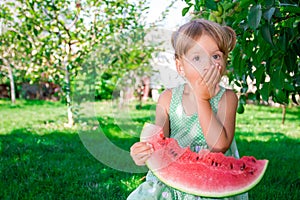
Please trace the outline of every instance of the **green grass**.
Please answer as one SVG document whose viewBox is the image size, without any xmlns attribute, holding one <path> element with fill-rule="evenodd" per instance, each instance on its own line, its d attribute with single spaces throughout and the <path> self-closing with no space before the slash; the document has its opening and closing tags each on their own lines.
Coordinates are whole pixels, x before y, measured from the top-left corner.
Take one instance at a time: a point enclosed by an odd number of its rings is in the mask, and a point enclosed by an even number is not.
<svg viewBox="0 0 300 200">
<path fill-rule="evenodd" d="M 103 164 L 90 154 L 81 141 L 78 132 L 82 123 L 73 128 L 65 128 L 66 116 L 65 106 L 59 103 L 39 101 L 19 101 L 14 107 L 7 100 L 0 100 L 0 195 L 0 199 L 91 199 L 116 200 L 125 199 L 131 191 L 144 180 L 144 173 L 128 173 L 115 170 Z M 247 105 L 245 113 L 237 116 L 236 140 L 241 155 L 252 155 L 260 159 L 266 159 L 270 161 L 267 171 L 261 182 L 249 192 L 250 199 L 300 199 L 300 172 L 298 166 L 300 162 L 300 109 L 295 107 L 287 109 L 286 123 L 281 125 L 281 109 L 262 106 Z M 133 143 L 138 140 L 138 135 L 144 123 L 153 121 L 154 106 L 150 103 L 143 106 L 141 110 L 136 110 L 134 103 L 128 110 L 118 108 L 108 102 L 97 102 L 95 106 L 95 120 L 99 122 L 102 129 L 111 141 L 122 149 L 128 150 Z"/>
</svg>

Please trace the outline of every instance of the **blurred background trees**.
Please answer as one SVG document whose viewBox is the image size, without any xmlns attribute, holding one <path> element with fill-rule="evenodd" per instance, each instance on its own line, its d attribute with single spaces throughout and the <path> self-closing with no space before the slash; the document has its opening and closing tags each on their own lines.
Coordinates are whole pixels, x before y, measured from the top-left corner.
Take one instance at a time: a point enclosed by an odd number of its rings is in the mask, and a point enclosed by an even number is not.
<svg viewBox="0 0 300 200">
<path fill-rule="evenodd" d="M 145 25 L 141 15 L 147 8 L 144 0 L 139 0 L 132 3 L 122 0 L 113 1 L 109 0 L 102 1 L 90 0 L 85 1 L 69 0 L 5 0 L 0 3 L 0 18 L 1 22 L 0 43 L 0 65 L 1 69 L 0 82 L 5 89 L 10 88 L 9 96 L 14 104 L 16 96 L 39 98 L 60 97 L 66 102 L 68 109 L 68 126 L 74 124 L 72 96 L 76 77 L 88 63 L 96 67 L 100 77 L 94 77 L 93 83 L 97 83 L 97 90 L 96 95 L 99 99 L 110 98 L 117 80 L 124 73 L 130 71 L 137 71 L 141 74 L 149 69 L 149 59 L 153 48 L 148 48 L 144 45 Z M 91 57 L 96 55 L 100 57 Z"/>
<path fill-rule="evenodd" d="M 121 95 L 125 92 L 118 89 L 117 85 L 128 86 L 133 85 L 136 93 L 140 93 L 141 82 L 145 76 L 150 76 L 152 71 L 151 58 L 158 48 L 144 41 L 148 32 L 156 28 L 145 24 L 145 15 L 148 11 L 147 0 L 126 1 L 122 0 L 105 0 L 101 1 L 91 0 L 82 1 L 76 0 L 2 0 L 0 6 L 0 97 L 9 97 L 14 104 L 16 98 L 31 98 L 61 100 L 67 104 L 68 123 L 70 127 L 74 122 L 74 104 L 72 100 L 74 93 L 92 93 L 97 100 L 112 99 L 114 94 Z M 239 1 L 221 0 L 183 0 L 187 4 L 182 10 L 182 16 L 190 15 L 194 18 L 206 18 L 221 24 L 230 26 L 237 32 L 237 45 L 231 55 L 228 72 L 229 81 L 237 88 L 240 97 L 238 111 L 242 114 L 246 100 L 262 102 L 272 101 L 285 105 L 289 104 L 291 98 L 294 103 L 300 103 L 296 98 L 300 90 L 299 68 L 300 64 L 300 13 L 299 2 L 295 0 L 276 0 L 258 1 L 243 0 Z M 170 5 L 162 15 L 162 20 L 175 1 L 170 1 Z"/>
</svg>

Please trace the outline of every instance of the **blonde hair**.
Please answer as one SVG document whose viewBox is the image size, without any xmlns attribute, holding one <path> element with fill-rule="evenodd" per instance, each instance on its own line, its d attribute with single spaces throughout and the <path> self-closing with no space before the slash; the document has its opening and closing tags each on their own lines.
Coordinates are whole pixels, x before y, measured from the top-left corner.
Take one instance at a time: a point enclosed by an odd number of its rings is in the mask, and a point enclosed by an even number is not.
<svg viewBox="0 0 300 200">
<path fill-rule="evenodd" d="M 227 26 L 221 26 L 220 24 L 210 21 L 202 19 L 197 19 L 189 22 L 181 26 L 177 31 L 173 33 L 171 41 L 173 47 L 175 51 L 175 58 L 178 59 L 185 55 L 189 49 L 195 45 L 195 41 L 200 38 L 202 34 L 206 34 L 216 41 L 219 49 L 224 55 L 225 62 L 226 61 L 230 52 L 234 49 L 236 42 L 236 35 L 233 29 Z"/>
</svg>

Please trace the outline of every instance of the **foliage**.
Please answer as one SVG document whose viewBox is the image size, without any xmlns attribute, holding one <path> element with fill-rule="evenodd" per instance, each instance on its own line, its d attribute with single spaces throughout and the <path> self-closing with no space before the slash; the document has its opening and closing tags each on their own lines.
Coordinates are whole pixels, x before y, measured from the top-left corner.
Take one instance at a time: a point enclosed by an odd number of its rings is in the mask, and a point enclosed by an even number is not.
<svg viewBox="0 0 300 200">
<path fill-rule="evenodd" d="M 6 116 L 1 120 L 0 129 L 0 188 L 0 199 L 101 199 L 116 200 L 125 199 L 131 191 L 144 181 L 145 174 L 136 174 L 120 172 L 103 165 L 88 152 L 80 140 L 75 127 L 66 129 L 63 125 L 64 117 L 64 105 L 59 102 L 35 101 L 17 101 L 16 105 L 11 105 L 9 101 L 0 100 L 0 116 Z M 285 125 L 280 124 L 281 109 L 272 107 L 246 105 L 245 115 L 237 115 L 236 139 L 240 155 L 252 155 L 260 159 L 269 159 L 269 167 L 260 184 L 249 192 L 250 199 L 267 199 L 271 197 L 278 199 L 299 199 L 299 186 L 300 182 L 299 165 L 300 132 L 298 124 L 300 114 L 300 110 L 295 107 L 287 109 L 287 120 Z M 98 113 L 96 115 L 101 127 L 112 142 L 128 151 L 132 144 L 139 139 L 121 130 L 113 117 L 113 113 L 121 111 L 117 108 L 112 108 L 108 106 L 112 102 L 95 102 Z M 151 104 L 144 105 L 142 110 L 135 110 L 132 104 L 130 111 L 133 131 L 139 132 L 145 122 L 155 114 L 154 109 L 149 113 L 149 108 L 155 105 Z"/>
<path fill-rule="evenodd" d="M 138 4 L 136 5 L 131 5 L 129 9 L 137 15 L 131 17 L 132 23 L 128 23 L 131 21 L 124 21 L 131 29 L 123 29 L 123 27 L 115 31 L 115 34 L 110 37 L 107 37 L 99 43 L 94 45 L 92 50 L 85 60 L 84 66 L 85 70 L 90 71 L 96 74 L 96 77 L 90 76 L 96 79 L 95 84 L 96 99 L 110 99 L 113 93 L 122 90 L 124 85 L 134 88 L 137 83 L 139 83 L 142 76 L 151 74 L 151 67 L 149 63 L 152 53 L 155 48 L 154 46 L 145 42 L 145 38 L 150 28 L 145 28 L 144 21 L 142 15 L 147 9 L 144 4 Z M 93 70 L 90 68 L 96 68 Z M 89 80 L 89 77 L 85 78 Z M 126 83 L 130 82 L 130 84 Z"/>
<path fill-rule="evenodd" d="M 237 32 L 237 43 L 236 47 L 232 53 L 232 61 L 229 68 L 229 77 L 240 89 L 241 96 L 240 101 L 240 105 L 245 104 L 246 96 L 253 100 L 259 100 L 268 101 L 270 97 L 276 102 L 283 104 L 288 104 L 290 95 L 293 96 L 300 92 L 300 56 L 300 6 L 299 1 L 293 0 L 269 0 L 265 1 L 259 0 L 255 1 L 245 0 L 238 1 L 220 0 L 185 0 L 188 6 L 181 11 L 184 16 L 193 6 L 194 10 L 193 14 L 196 18 L 200 17 L 212 20 L 218 23 L 232 27 Z M 252 93 L 248 93 L 249 83 L 249 79 L 258 88 Z"/>
<path fill-rule="evenodd" d="M 2 23 L 3 29 L 0 34 L 1 40 L 1 49 L 0 66 L 2 66 L 8 54 L 10 60 L 6 62 L 13 66 L 14 72 L 18 83 L 28 80 L 32 82 L 46 81 L 55 83 L 61 86 L 64 92 L 64 98 L 68 107 L 68 113 L 69 125 L 73 124 L 73 107 L 72 96 L 75 92 L 76 83 L 75 79 L 79 73 L 84 73 L 84 67 L 95 67 L 99 69 L 93 72 L 100 74 L 97 78 L 98 81 L 102 76 L 101 73 L 108 73 L 112 76 L 121 76 L 124 72 L 132 70 L 140 70 L 145 71 L 152 49 L 142 45 L 145 37 L 144 25 L 141 17 L 141 13 L 147 10 L 144 0 L 140 0 L 132 3 L 122 0 L 113 1 L 107 0 L 103 1 L 89 0 L 85 1 L 69 0 L 55 0 L 51 1 L 35 0 L 20 0 L 12 1 L 6 0 L 0 4 L 0 19 Z M 105 93 L 105 87 L 100 86 L 98 93 Z M 20 65 L 23 70 L 18 70 Z M 5 77 L 7 74 L 1 74 Z"/>
</svg>

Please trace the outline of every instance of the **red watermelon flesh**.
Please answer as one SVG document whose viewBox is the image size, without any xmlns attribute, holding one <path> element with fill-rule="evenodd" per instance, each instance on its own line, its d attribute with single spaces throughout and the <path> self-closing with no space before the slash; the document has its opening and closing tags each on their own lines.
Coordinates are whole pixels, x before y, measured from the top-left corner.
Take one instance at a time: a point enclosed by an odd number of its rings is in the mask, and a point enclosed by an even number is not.
<svg viewBox="0 0 300 200">
<path fill-rule="evenodd" d="M 146 163 L 149 169 L 165 184 L 184 192 L 205 197 L 225 197 L 235 195 L 246 192 L 255 186 L 262 178 L 267 168 L 268 160 L 258 160 L 251 156 L 245 156 L 240 159 L 225 156 L 223 153 L 214 153 L 207 150 L 202 150 L 198 153 L 193 152 L 188 148 L 181 148 L 175 139 L 164 137 L 161 127 L 150 124 L 145 124 L 141 136 L 141 141 L 146 141 L 152 144 L 154 149 L 152 156 L 148 159 Z"/>
</svg>

